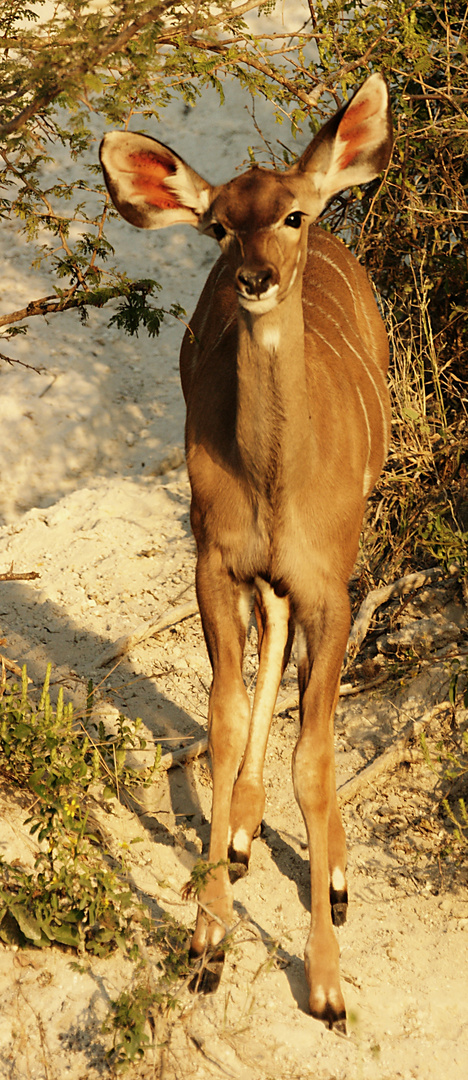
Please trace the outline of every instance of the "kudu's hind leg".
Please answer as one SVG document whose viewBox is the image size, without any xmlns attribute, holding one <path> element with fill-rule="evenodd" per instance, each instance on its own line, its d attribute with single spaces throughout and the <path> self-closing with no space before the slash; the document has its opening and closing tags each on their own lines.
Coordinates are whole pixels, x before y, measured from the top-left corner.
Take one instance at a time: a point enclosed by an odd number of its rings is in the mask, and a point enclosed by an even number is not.
<svg viewBox="0 0 468 1080">
<path fill-rule="evenodd" d="M 300 661 L 301 718 L 302 726 L 293 761 L 293 777 L 296 796 L 302 812 L 308 836 L 311 884 L 311 927 L 305 950 L 305 967 L 310 990 L 309 1004 L 312 1015 L 338 1030 L 346 1031 L 346 1012 L 339 979 L 339 950 L 332 923 L 330 884 L 341 875 L 340 886 L 345 881 L 346 851 L 343 832 L 334 790 L 334 763 L 333 716 L 341 665 L 349 630 L 349 603 L 346 592 L 338 588 L 331 597 L 329 584 L 326 599 L 310 627 L 304 627 L 305 652 Z"/>
<path fill-rule="evenodd" d="M 346 920 L 348 899 L 347 880 L 347 857 L 346 838 L 336 792 L 335 758 L 333 753 L 331 758 L 330 779 L 330 807 L 328 825 L 328 845 L 329 891 L 332 922 L 336 926 L 343 925 Z M 298 655 L 298 674 L 301 701 L 310 677 L 310 665 L 302 632 L 298 632 L 298 653 L 302 652 L 302 657 Z M 338 677 L 332 709 L 332 724 L 339 695 L 340 681 Z"/>
<path fill-rule="evenodd" d="M 259 638 L 259 666 L 247 747 L 241 770 L 234 788 L 230 819 L 229 857 L 232 864 L 231 877 L 241 876 L 248 866 L 253 838 L 261 825 L 265 802 L 263 779 L 263 770 L 266 747 L 278 690 L 283 672 L 289 658 L 294 631 L 287 597 L 278 597 L 269 584 L 258 579 L 255 606 Z"/>
<path fill-rule="evenodd" d="M 227 869 L 229 820 L 234 783 L 244 754 L 249 729 L 250 707 L 242 676 L 242 661 L 246 628 L 242 613 L 242 593 L 222 567 L 219 553 L 214 549 L 206 554 L 199 554 L 197 569 L 197 593 L 206 641 L 213 669 L 213 679 L 209 704 L 209 743 L 213 778 L 212 817 L 208 861 L 213 864 L 223 863 L 210 872 L 199 897 L 200 905 L 191 947 L 191 956 L 202 956 L 206 950 L 219 944 L 232 920 L 232 892 Z M 204 991 L 216 989 L 221 970 L 215 978 L 204 979 L 197 988 Z"/>
</svg>

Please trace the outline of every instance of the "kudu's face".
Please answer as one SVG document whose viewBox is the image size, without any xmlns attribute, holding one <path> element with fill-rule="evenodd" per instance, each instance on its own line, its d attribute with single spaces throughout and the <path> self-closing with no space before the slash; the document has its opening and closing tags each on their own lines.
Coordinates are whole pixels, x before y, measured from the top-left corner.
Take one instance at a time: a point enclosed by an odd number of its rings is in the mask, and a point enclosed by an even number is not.
<svg viewBox="0 0 468 1080">
<path fill-rule="evenodd" d="M 300 179 L 255 167 L 219 189 L 214 189 L 214 196 L 199 226 L 200 230 L 216 238 L 232 270 L 240 306 L 253 314 L 262 314 L 274 308 L 286 298 L 301 277 L 305 261 L 307 233 L 310 220 L 310 197 L 307 214 L 300 201 Z"/>
<path fill-rule="evenodd" d="M 213 186 L 197 173 L 169 147 L 147 136 L 126 131 L 108 133 L 101 146 L 101 160 L 108 189 L 115 205 L 124 218 L 139 228 L 150 229 L 185 222 L 218 240 L 232 270 L 240 306 L 253 314 L 264 314 L 280 304 L 295 287 L 298 294 L 306 252 L 307 229 L 332 197 L 346 187 L 367 182 L 378 174 L 387 164 L 391 149 L 391 123 L 386 86 L 381 77 L 376 74 L 369 78 L 353 98 L 325 124 L 295 164 L 282 173 L 255 167 L 225 185 Z"/>
</svg>

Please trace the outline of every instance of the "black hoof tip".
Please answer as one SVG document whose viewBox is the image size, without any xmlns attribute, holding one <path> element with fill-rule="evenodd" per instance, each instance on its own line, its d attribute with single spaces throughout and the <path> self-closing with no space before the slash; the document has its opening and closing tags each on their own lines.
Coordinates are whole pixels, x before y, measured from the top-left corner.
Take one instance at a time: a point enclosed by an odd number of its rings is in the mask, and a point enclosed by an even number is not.
<svg viewBox="0 0 468 1080">
<path fill-rule="evenodd" d="M 342 890 L 335 890 L 331 885 L 330 890 L 330 900 L 332 920 L 334 926 L 341 926 L 346 922 L 348 901 L 348 893 L 346 889 Z"/>
<path fill-rule="evenodd" d="M 247 874 L 249 863 L 249 857 L 246 853 L 237 851 L 232 847 L 230 847 L 228 853 L 229 865 L 228 870 L 230 882 L 233 883 Z"/>
<path fill-rule="evenodd" d="M 188 986 L 190 993 L 208 994 L 212 994 L 218 989 L 222 974 L 224 963 L 224 951 L 218 950 L 217 952 L 203 960 L 199 969 L 194 975 Z M 200 962 L 201 958 L 195 954 L 190 953 L 190 958 L 199 960 Z"/>
<path fill-rule="evenodd" d="M 341 1035 L 347 1035 L 346 1018 L 346 1014 L 344 1011 L 337 1014 L 330 1003 L 327 1003 L 325 1009 L 320 1012 L 312 1011 L 311 1015 L 316 1019 L 324 1023 L 327 1029 Z"/>
<path fill-rule="evenodd" d="M 333 925 L 336 927 L 342 926 L 346 922 L 347 916 L 347 903 L 336 903 L 332 905 L 331 912 Z"/>
</svg>

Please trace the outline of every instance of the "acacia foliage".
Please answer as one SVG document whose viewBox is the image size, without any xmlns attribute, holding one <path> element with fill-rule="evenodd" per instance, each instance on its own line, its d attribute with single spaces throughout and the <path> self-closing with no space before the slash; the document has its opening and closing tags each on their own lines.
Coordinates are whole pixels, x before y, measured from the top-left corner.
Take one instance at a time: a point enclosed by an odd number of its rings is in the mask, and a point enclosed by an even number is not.
<svg viewBox="0 0 468 1080">
<path fill-rule="evenodd" d="M 123 126 L 140 116 L 145 124 L 178 92 L 192 104 L 206 83 L 216 86 L 222 98 L 224 74 L 234 74 L 251 93 L 265 95 L 290 115 L 293 128 L 317 129 L 333 102 L 347 96 L 373 70 L 380 69 L 389 81 L 395 119 L 396 141 L 393 163 L 383 183 L 374 184 L 363 200 L 353 194 L 337 200 L 329 217 L 330 227 L 342 229 L 365 257 L 381 293 L 396 303 L 398 321 L 408 318 L 405 296 L 419 297 L 422 288 L 428 300 L 439 351 L 455 348 L 460 356 L 466 354 L 465 312 L 467 229 L 467 6 L 460 0 L 405 0 L 358 4 L 353 0 L 309 3 L 304 11 L 308 17 L 295 35 L 278 32 L 279 21 L 257 35 L 242 19 L 250 9 L 274 10 L 273 0 L 182 3 L 171 0 L 118 0 L 110 6 L 97 0 L 65 0 L 61 2 L 4 0 L 0 14 L 0 87 L 1 190 L 0 213 L 15 216 L 31 240 L 48 231 L 54 239 L 52 261 L 62 286 L 55 297 L 34 306 L 30 314 L 57 307 L 103 303 L 120 291 L 131 294 L 130 283 L 104 272 L 109 249 L 105 233 L 107 209 L 97 165 L 86 165 L 77 181 L 45 184 L 43 169 L 59 140 L 76 160 L 93 144 L 92 113 L 109 124 Z M 79 240 L 70 241 L 71 221 L 80 224 Z M 143 312 L 149 283 L 137 290 Z"/>
<path fill-rule="evenodd" d="M 0 316 L 0 327 L 5 327 L 4 336 L 25 331 L 24 319 L 76 307 L 84 317 L 89 306 L 101 306 L 119 295 L 123 301 L 115 317 L 131 333 L 143 323 L 151 334 L 157 333 L 163 312 L 149 302 L 159 288 L 153 280 L 134 282 L 106 266 L 112 250 L 105 234 L 110 204 L 103 187 L 93 129 L 93 116 L 98 115 L 101 123 L 120 126 L 154 117 L 178 93 L 192 105 L 206 83 L 216 87 L 222 98 L 222 74 L 233 72 L 247 85 L 253 85 L 250 59 L 246 62 L 247 51 L 255 65 L 257 45 L 242 16 L 253 9 L 268 8 L 269 0 L 252 0 L 182 3 L 171 0 L 117 0 L 112 5 L 96 0 L 66 0 L 52 4 L 46 0 L 4 0 L 0 12 L 0 216 L 16 218 L 26 237 L 38 246 L 38 263 L 48 259 L 59 282 L 48 297 L 32 297 L 26 308 Z M 76 180 L 50 179 L 47 168 L 58 142 L 81 167 Z M 262 77 L 265 94 L 272 96 L 268 69 Z M 89 160 L 89 149 L 94 148 L 94 160 Z"/>
</svg>

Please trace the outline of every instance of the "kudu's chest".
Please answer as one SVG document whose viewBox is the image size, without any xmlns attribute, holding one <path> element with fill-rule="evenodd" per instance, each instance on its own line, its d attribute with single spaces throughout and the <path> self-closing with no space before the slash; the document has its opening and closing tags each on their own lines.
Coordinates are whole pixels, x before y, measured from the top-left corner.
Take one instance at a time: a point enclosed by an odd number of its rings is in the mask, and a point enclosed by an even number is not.
<svg viewBox="0 0 468 1080">
<path fill-rule="evenodd" d="M 253 468 L 250 448 L 244 459 L 238 443 L 228 448 L 225 456 L 214 452 L 210 440 L 188 441 L 187 459 L 192 491 L 192 527 L 199 549 L 215 546 L 221 553 L 224 566 L 237 581 L 249 582 L 259 576 L 272 583 L 281 583 L 287 591 L 294 592 L 296 579 L 302 578 L 307 563 L 312 571 L 318 553 L 325 551 L 340 578 L 348 575 L 354 562 L 364 501 L 360 499 L 358 513 L 352 483 L 344 484 L 341 490 L 330 490 L 329 468 L 334 467 L 331 449 L 326 467 L 314 445 L 314 439 L 302 439 L 299 453 L 291 455 L 278 438 L 271 457 L 263 461 L 261 468 Z M 341 466 L 344 476 L 349 464 L 344 456 Z"/>
</svg>

